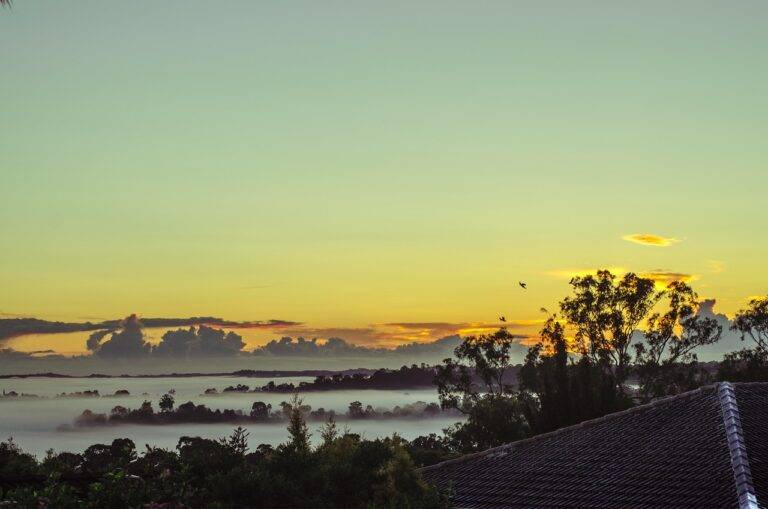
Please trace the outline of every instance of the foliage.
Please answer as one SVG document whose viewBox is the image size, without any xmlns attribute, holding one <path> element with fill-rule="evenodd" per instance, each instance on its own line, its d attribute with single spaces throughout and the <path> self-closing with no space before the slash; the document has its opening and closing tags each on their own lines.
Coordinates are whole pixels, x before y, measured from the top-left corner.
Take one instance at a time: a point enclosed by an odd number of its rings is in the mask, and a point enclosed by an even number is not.
<svg viewBox="0 0 768 509">
<path fill-rule="evenodd" d="M 301 414 L 301 402 L 295 399 L 291 403 L 290 440 L 277 448 L 262 445 L 249 454 L 247 445 L 248 433 L 240 427 L 227 439 L 213 440 L 196 437 L 181 437 L 175 451 L 153 448 L 137 454 L 133 443 L 126 439 L 115 440 L 112 444 L 95 444 L 80 454 L 50 452 L 40 464 L 9 441 L 0 444 L 0 506 L 40 508 L 121 508 L 126 507 L 209 508 L 276 508 L 367 509 L 380 508 L 435 509 L 448 507 L 447 499 L 423 481 L 408 451 L 410 444 L 396 436 L 387 439 L 363 440 L 357 435 L 336 431 L 323 433 L 324 442 L 314 449 L 308 445 L 309 434 Z"/>
<path fill-rule="evenodd" d="M 504 376 L 511 368 L 510 351 L 516 340 L 504 327 L 492 334 L 466 337 L 455 349 L 456 360 L 446 359 L 437 369 L 436 383 L 442 409 L 456 409 L 466 415 L 466 421 L 445 430 L 447 440 L 452 448 L 463 453 L 490 447 L 528 436 L 529 426 L 524 416 L 520 397 Z"/>
<path fill-rule="evenodd" d="M 590 358 L 591 364 L 602 368 L 605 378 L 613 378 L 613 382 L 619 391 L 624 390 L 624 385 L 629 375 L 631 362 L 630 349 L 632 335 L 639 327 L 662 297 L 664 292 L 657 291 L 653 280 L 640 277 L 633 273 L 627 273 L 620 280 L 608 270 L 600 270 L 594 275 L 575 277 L 570 281 L 574 295 L 565 298 L 560 304 L 560 308 L 569 326 L 573 327 L 575 334 L 575 343 L 579 353 Z"/>
<path fill-rule="evenodd" d="M 640 388 L 639 394 L 641 401 L 646 402 L 658 397 L 687 391 L 706 383 L 708 377 L 707 372 L 697 366 L 697 358 L 694 351 L 697 347 L 712 344 L 720 339 L 722 328 L 715 319 L 699 316 L 696 312 L 699 305 L 696 294 L 687 284 L 680 282 L 672 282 L 664 293 L 669 304 L 665 313 L 654 313 L 648 318 L 645 333 L 645 341 L 634 344 L 636 353 L 634 365 L 639 378 Z"/>
<path fill-rule="evenodd" d="M 717 376 L 720 381 L 743 382 L 768 381 L 768 350 L 757 348 L 751 349 L 743 349 L 739 351 L 726 354 L 719 366 Z"/>
<path fill-rule="evenodd" d="M 173 396 L 169 394 L 164 394 L 161 398 L 158 404 L 159 408 L 164 412 L 168 412 L 172 410 L 175 402 Z"/>
<path fill-rule="evenodd" d="M 751 338 L 759 350 L 768 350 L 768 296 L 757 298 L 751 300 L 747 309 L 738 311 L 734 319 L 732 328 L 741 333 L 741 339 Z"/>
<path fill-rule="evenodd" d="M 524 365 L 519 374 L 521 398 L 526 402 L 525 411 L 527 419 L 534 433 L 543 433 L 599 416 L 631 406 L 631 400 L 617 390 L 613 377 L 595 364 L 591 356 L 583 355 L 575 362 L 569 355 L 564 325 L 554 315 L 549 318 L 540 332 L 541 342 L 529 349 Z"/>
</svg>

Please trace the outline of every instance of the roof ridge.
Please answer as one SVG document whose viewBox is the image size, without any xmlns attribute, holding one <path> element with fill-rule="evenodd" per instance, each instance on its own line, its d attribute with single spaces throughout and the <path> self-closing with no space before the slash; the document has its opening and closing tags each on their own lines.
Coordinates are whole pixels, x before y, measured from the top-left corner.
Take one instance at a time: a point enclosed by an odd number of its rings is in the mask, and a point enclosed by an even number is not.
<svg viewBox="0 0 768 509">
<path fill-rule="evenodd" d="M 749 463 L 740 417 L 740 413 L 734 387 L 730 382 L 720 382 L 718 386 L 718 396 L 721 406 L 725 430 L 737 496 L 739 509 L 759 509 Z"/>
<path fill-rule="evenodd" d="M 497 453 L 508 451 L 527 444 L 569 432 L 573 430 L 594 425 L 626 415 L 635 413 L 659 406 L 665 405 L 680 399 L 684 399 L 706 391 L 713 391 L 718 388 L 719 382 L 700 387 L 696 389 L 682 393 L 657 399 L 651 402 L 624 410 L 608 414 L 549 432 L 536 435 L 527 438 L 504 444 L 483 451 L 467 454 L 438 463 L 421 468 L 420 472 L 429 471 L 452 464 L 460 463 Z"/>
<path fill-rule="evenodd" d="M 764 386 L 768 386 L 768 381 L 760 381 L 738 382 L 732 382 L 724 381 L 723 383 L 728 383 L 735 387 L 745 387 Z"/>
</svg>

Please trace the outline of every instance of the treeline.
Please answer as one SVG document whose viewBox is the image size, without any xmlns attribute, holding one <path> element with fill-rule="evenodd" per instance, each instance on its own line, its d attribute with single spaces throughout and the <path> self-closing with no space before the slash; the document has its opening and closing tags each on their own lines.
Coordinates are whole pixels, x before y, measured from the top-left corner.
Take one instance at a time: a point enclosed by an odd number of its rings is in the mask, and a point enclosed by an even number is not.
<svg viewBox="0 0 768 509">
<path fill-rule="evenodd" d="M 277 385 L 270 383 L 260 389 L 266 392 L 323 391 L 336 390 L 379 389 L 389 389 L 394 390 L 425 387 L 432 387 L 436 372 L 435 368 L 422 363 L 421 365 L 402 366 L 399 370 L 392 370 L 380 369 L 369 375 L 361 373 L 347 374 L 335 374 L 331 376 L 317 376 L 313 382 L 301 382 L 295 387 L 291 384 L 283 384 Z"/>
<path fill-rule="evenodd" d="M 96 413 L 86 409 L 74 422 L 77 427 L 128 424 L 152 424 L 157 425 L 191 423 L 269 423 L 284 422 L 290 419 L 294 412 L 298 412 L 305 421 L 316 422 L 325 422 L 329 420 L 398 419 L 420 419 L 454 415 L 458 413 L 451 409 L 443 409 L 436 403 L 417 402 L 395 407 L 391 409 L 381 409 L 355 401 L 350 403 L 346 412 L 342 413 L 322 408 L 315 409 L 294 398 L 291 402 L 281 402 L 278 407 L 273 409 L 272 405 L 259 401 L 253 403 L 250 412 L 230 409 L 213 409 L 189 401 L 174 408 L 175 403 L 172 395 L 166 394 L 159 401 L 159 411 L 155 411 L 150 401 L 144 401 L 138 409 L 130 409 L 119 405 L 114 407 L 109 414 Z"/>
<path fill-rule="evenodd" d="M 455 350 L 455 359 L 446 359 L 438 369 L 437 383 L 442 407 L 458 409 L 467 419 L 446 430 L 442 441 L 451 451 L 472 452 L 546 432 L 618 411 L 659 398 L 684 392 L 718 380 L 741 381 L 768 381 L 768 297 L 751 300 L 748 308 L 737 313 L 732 326 L 752 347 L 728 354 L 718 366 L 698 363 L 696 349 L 719 341 L 723 327 L 716 319 L 699 313 L 700 305 L 695 292 L 685 283 L 676 281 L 659 291 L 654 281 L 631 273 L 619 278 L 608 271 L 599 271 L 596 275 L 573 278 L 570 283 L 574 292 L 560 302 L 559 313 L 551 314 L 540 333 L 540 342 L 529 350 L 516 385 L 505 382 L 505 374 L 511 369 L 510 354 L 514 339 L 504 328 L 492 334 L 466 338 Z"/>
<path fill-rule="evenodd" d="M 53 398 L 110 398 L 127 396 L 131 395 L 129 391 L 123 389 L 117 390 L 112 395 L 101 395 L 99 391 L 95 389 L 88 390 L 69 392 L 70 393 L 64 392 L 54 395 Z M 31 393 L 19 393 L 13 390 L 8 391 L 4 390 L 2 394 L 0 394 L 0 399 L 47 399 L 49 396 L 42 396 Z"/>
<path fill-rule="evenodd" d="M 280 383 L 272 381 L 260 387 L 251 388 L 248 384 L 231 385 L 222 389 L 221 393 L 253 393 L 261 392 L 278 393 L 288 393 L 322 391 L 375 389 L 382 390 L 396 390 L 426 388 L 434 387 L 438 368 L 423 363 L 419 365 L 403 366 L 397 370 L 380 369 L 368 374 L 364 372 L 346 373 L 337 373 L 330 375 L 318 375 L 312 383 L 303 381 L 296 384 L 289 382 Z M 521 365 L 512 366 L 504 373 L 504 382 L 514 384 Z M 209 388 L 204 391 L 204 395 L 215 395 L 221 392 L 214 388 Z M 471 375 L 473 380 L 480 381 L 479 376 L 473 370 Z"/>
<path fill-rule="evenodd" d="M 420 446 L 395 436 L 386 439 L 366 440 L 355 434 L 339 430 L 331 419 L 319 431 L 319 446 L 310 446 L 310 433 L 299 409 L 300 404 L 293 404 L 288 426 L 290 440 L 276 447 L 264 444 L 249 450 L 247 431 L 238 427 L 229 438 L 213 440 L 196 437 L 181 437 L 175 450 L 149 447 L 139 454 L 131 440 L 119 439 L 109 444 L 93 444 L 81 454 L 50 452 L 40 461 L 22 451 L 11 441 L 0 443 L 0 507 L 73 509 L 78 508 L 265 508 L 383 509 L 387 508 L 436 509 L 449 507 L 448 498 L 423 481 L 411 456 L 420 455 Z"/>
</svg>

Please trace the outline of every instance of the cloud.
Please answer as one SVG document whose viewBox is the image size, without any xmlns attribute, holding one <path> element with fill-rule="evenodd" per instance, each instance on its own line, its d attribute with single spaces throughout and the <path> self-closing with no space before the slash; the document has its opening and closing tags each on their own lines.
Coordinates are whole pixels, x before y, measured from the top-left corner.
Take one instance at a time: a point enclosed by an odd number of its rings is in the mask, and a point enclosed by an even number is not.
<svg viewBox="0 0 768 509">
<path fill-rule="evenodd" d="M 201 322 L 200 325 L 217 325 L 237 329 L 275 329 L 300 326 L 303 322 L 298 322 L 274 319 L 263 321 L 256 321 L 234 322 L 222 320 L 214 322 Z"/>
<path fill-rule="evenodd" d="M 670 283 L 678 281 L 688 283 L 697 279 L 698 279 L 698 276 L 691 274 L 670 271 L 659 269 L 653 271 L 637 274 L 641 277 L 653 280 L 656 284 L 658 286 L 666 288 Z"/>
<path fill-rule="evenodd" d="M 0 340 L 30 334 L 40 334 L 70 332 L 94 330 L 104 328 L 104 326 L 87 323 L 75 323 L 55 322 L 25 317 L 20 318 L 6 318 L 0 319 Z"/>
<path fill-rule="evenodd" d="M 14 361 L 19 360 L 28 360 L 45 358 L 46 359 L 63 359 L 64 357 L 56 353 L 52 350 L 43 350 L 27 352 L 18 351 L 11 348 L 2 348 L 0 351 L 0 360 Z"/>
<path fill-rule="evenodd" d="M 732 321 L 725 314 L 716 312 L 715 308 L 717 301 L 714 299 L 706 299 L 701 301 L 697 313 L 698 316 L 715 320 L 722 329 L 721 339 L 716 343 L 697 348 L 696 352 L 698 357 L 703 360 L 720 360 L 723 354 L 753 346 L 742 341 L 738 332 L 731 330 Z"/>
<path fill-rule="evenodd" d="M 629 234 L 621 237 L 623 240 L 634 243 L 643 245 L 659 247 L 667 247 L 681 241 L 678 239 L 669 237 L 665 237 L 648 233 L 638 233 L 636 234 Z"/>
<path fill-rule="evenodd" d="M 302 337 L 296 338 L 284 337 L 278 340 L 273 340 L 261 347 L 257 348 L 253 351 L 254 355 L 310 357 L 332 357 L 365 356 L 375 355 L 386 353 L 385 349 L 360 346 L 355 345 L 341 338 L 333 337 L 323 341 L 318 338 L 306 339 Z"/>
<path fill-rule="evenodd" d="M 151 352 L 151 345 L 146 342 L 142 331 L 143 325 L 135 314 L 132 314 L 122 322 L 120 331 L 98 331 L 91 335 L 87 341 L 87 347 L 97 356 L 103 358 L 141 358 L 149 356 Z M 111 337 L 105 341 L 102 339 L 109 335 Z"/>
<path fill-rule="evenodd" d="M 5 312 L 0 311 L 0 317 L 11 318 L 25 318 L 29 316 L 28 314 L 11 313 Z"/>
<path fill-rule="evenodd" d="M 0 318 L 0 340 L 30 334 L 51 334 L 67 332 L 88 331 L 98 330 L 110 333 L 120 328 L 124 320 L 107 320 L 99 322 L 72 323 L 47 321 L 35 318 L 22 317 Z M 231 328 L 256 329 L 279 329 L 277 328 L 300 326 L 300 322 L 275 319 L 260 321 L 231 321 L 213 317 L 192 317 L 188 318 L 142 318 L 143 327 L 173 327 L 199 325 L 216 326 Z M 16 316 L 4 312 L 1 316 Z"/>
<path fill-rule="evenodd" d="M 504 324 L 507 328 L 525 332 L 525 329 L 542 325 L 543 319 L 533 320 L 509 320 L 505 324 L 481 322 L 393 322 L 372 324 L 366 327 L 348 328 L 333 327 L 321 328 L 303 326 L 297 327 L 287 327 L 281 331 L 288 336 L 292 336 L 321 339 L 342 338 L 354 344 L 361 345 L 393 348 L 404 343 L 423 343 L 454 335 L 465 336 L 492 333 Z"/>
<path fill-rule="evenodd" d="M 172 358 L 213 357 L 232 356 L 241 353 L 245 343 L 240 335 L 204 325 L 192 326 L 188 329 L 168 330 L 162 337 L 160 343 L 154 346 L 147 342 L 143 330 L 145 324 L 134 314 L 125 319 L 118 330 L 100 330 L 91 334 L 86 343 L 88 350 L 92 351 L 94 356 L 105 358 L 144 358 L 149 357 Z M 277 328 L 285 324 L 275 320 Z"/>
<path fill-rule="evenodd" d="M 454 350 L 461 341 L 460 335 L 452 335 L 426 342 L 415 342 L 399 345 L 394 348 L 364 346 L 356 345 L 338 337 L 333 337 L 327 340 L 284 337 L 278 340 L 271 341 L 265 345 L 254 350 L 252 354 L 262 356 L 289 357 L 381 357 L 412 359 L 417 357 L 421 360 L 428 358 L 435 362 L 452 355 Z M 518 341 L 513 349 L 512 354 L 522 360 L 527 350 L 522 336 L 518 336 Z"/>
<path fill-rule="evenodd" d="M 690 282 L 698 279 L 698 275 L 661 269 L 656 269 L 651 271 L 636 273 L 640 277 L 650 279 L 654 281 L 658 287 L 665 288 L 671 283 L 675 281 Z M 607 270 L 619 277 L 631 271 L 621 267 L 609 267 L 601 269 L 569 269 L 549 271 L 547 274 L 551 276 L 566 279 L 570 279 L 576 277 L 583 277 L 596 274 L 598 270 Z"/>
<path fill-rule="evenodd" d="M 152 349 L 152 356 L 157 357 L 167 357 L 180 358 L 214 356 L 231 356 L 239 354 L 245 345 L 241 336 L 233 332 L 229 332 L 201 325 L 196 328 L 180 329 L 173 331 L 167 331 L 162 337 L 161 342 Z"/>
</svg>

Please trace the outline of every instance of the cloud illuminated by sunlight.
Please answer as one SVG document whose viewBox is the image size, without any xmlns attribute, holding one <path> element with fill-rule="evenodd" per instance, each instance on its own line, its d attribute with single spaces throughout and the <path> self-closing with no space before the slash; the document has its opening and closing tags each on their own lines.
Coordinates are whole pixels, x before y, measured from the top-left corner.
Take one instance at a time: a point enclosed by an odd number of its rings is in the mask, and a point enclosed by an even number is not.
<svg viewBox="0 0 768 509">
<path fill-rule="evenodd" d="M 280 331 L 283 335 L 299 336 L 324 340 L 334 337 L 339 337 L 358 345 L 385 347 L 394 347 L 405 343 L 434 341 L 443 337 L 454 335 L 466 336 L 493 333 L 503 326 L 516 335 L 527 337 L 531 334 L 538 332 L 539 326 L 544 323 L 544 319 L 523 319 L 521 320 L 509 320 L 504 323 L 478 322 L 394 322 L 373 324 L 367 327 L 351 328 L 330 328 L 301 326 L 293 328 L 285 328 Z"/>
<path fill-rule="evenodd" d="M 641 277 L 653 280 L 657 287 L 665 288 L 673 282 L 679 281 L 688 283 L 698 279 L 698 275 L 669 271 L 659 269 L 654 271 L 646 272 L 638 274 Z"/>
<path fill-rule="evenodd" d="M 638 244 L 659 247 L 666 247 L 681 241 L 675 238 L 661 236 L 648 233 L 637 233 L 635 234 L 631 234 L 625 235 L 621 238 L 626 241 Z"/>
<path fill-rule="evenodd" d="M 676 281 L 680 281 L 688 283 L 699 279 L 698 275 L 661 269 L 642 272 L 637 272 L 638 276 L 644 278 L 653 280 L 657 288 L 662 289 L 666 288 L 669 284 Z M 566 279 L 570 279 L 576 277 L 583 277 L 596 274 L 598 270 L 608 270 L 617 277 L 621 277 L 631 271 L 621 267 L 609 267 L 602 269 L 566 269 L 550 271 L 546 273 L 551 276 Z"/>
</svg>

